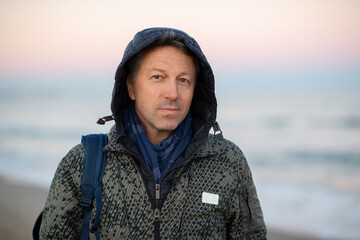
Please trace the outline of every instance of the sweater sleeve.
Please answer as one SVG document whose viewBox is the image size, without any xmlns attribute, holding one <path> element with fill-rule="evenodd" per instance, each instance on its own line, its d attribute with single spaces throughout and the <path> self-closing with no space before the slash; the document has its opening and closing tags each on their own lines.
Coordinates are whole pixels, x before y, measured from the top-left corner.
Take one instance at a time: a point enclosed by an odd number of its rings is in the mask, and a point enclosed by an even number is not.
<svg viewBox="0 0 360 240">
<path fill-rule="evenodd" d="M 234 155 L 236 166 L 238 173 L 238 182 L 236 190 L 234 191 L 231 223 L 230 223 L 228 235 L 230 239 L 253 240 L 266 240 L 266 235 L 267 233 L 262 211 L 257 194 L 255 185 L 253 181 L 251 171 L 246 159 L 240 149 L 237 148 Z"/>
<path fill-rule="evenodd" d="M 84 154 L 84 147 L 80 144 L 71 149 L 70 151 L 62 160 L 59 165 L 54 176 L 42 215 L 42 221 L 40 229 L 40 239 L 79 239 L 81 234 L 83 214 L 79 203 L 81 195 L 81 191 L 80 186 L 83 169 L 82 165 L 82 161 Z"/>
</svg>

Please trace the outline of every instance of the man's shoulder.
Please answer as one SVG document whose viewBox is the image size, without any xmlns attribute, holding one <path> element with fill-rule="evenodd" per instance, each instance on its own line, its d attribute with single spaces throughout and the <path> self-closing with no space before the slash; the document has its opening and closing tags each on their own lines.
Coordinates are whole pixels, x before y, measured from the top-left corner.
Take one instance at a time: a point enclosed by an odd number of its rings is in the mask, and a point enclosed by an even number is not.
<svg viewBox="0 0 360 240">
<path fill-rule="evenodd" d="M 215 149 L 213 150 L 218 151 L 224 149 L 224 148 L 229 150 L 230 151 L 241 151 L 238 145 L 237 145 L 233 142 L 232 141 L 225 138 L 224 138 L 220 140 L 214 135 L 213 134 L 209 134 L 207 138 L 206 144 L 208 148 Z"/>
<path fill-rule="evenodd" d="M 85 153 L 85 149 L 83 145 L 84 144 L 79 143 L 72 148 L 71 149 L 65 156 L 61 161 L 59 165 L 59 168 L 66 169 L 78 169 L 80 164 L 81 166 L 82 164 L 82 160 L 84 157 Z"/>
<path fill-rule="evenodd" d="M 201 155 L 214 156 L 219 155 L 225 156 L 230 159 L 239 158 L 240 156 L 240 158 L 244 157 L 242 152 L 240 148 L 233 142 L 225 138 L 221 140 L 217 139 L 215 135 L 209 134 L 207 138 L 199 148 L 197 152 Z"/>
<path fill-rule="evenodd" d="M 84 155 L 85 151 L 85 149 L 82 143 L 80 143 L 76 145 L 67 153 L 66 157 L 71 158 L 76 158 L 81 157 L 81 159 Z"/>
</svg>

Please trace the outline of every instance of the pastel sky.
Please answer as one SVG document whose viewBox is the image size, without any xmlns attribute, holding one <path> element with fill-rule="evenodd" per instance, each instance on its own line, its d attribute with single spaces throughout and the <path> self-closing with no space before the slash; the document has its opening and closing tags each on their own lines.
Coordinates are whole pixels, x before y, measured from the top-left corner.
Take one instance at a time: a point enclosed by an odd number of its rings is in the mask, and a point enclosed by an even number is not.
<svg viewBox="0 0 360 240">
<path fill-rule="evenodd" d="M 336 68 L 359 69 L 360 63 L 360 1 L 354 0 L 194 0 L 171 1 L 167 0 L 134 0 L 130 1 L 112 0 L 105 1 L 93 0 L 80 1 L 74 0 L 1 0 L 0 5 L 0 76 L 20 76 L 68 74 L 113 74 L 121 58 L 126 45 L 136 32 L 147 27 L 160 26 L 168 26 L 181 29 L 193 36 L 197 40 L 207 56 L 215 71 L 234 71 L 242 69 L 302 69 L 318 67 L 331 69 Z"/>
</svg>

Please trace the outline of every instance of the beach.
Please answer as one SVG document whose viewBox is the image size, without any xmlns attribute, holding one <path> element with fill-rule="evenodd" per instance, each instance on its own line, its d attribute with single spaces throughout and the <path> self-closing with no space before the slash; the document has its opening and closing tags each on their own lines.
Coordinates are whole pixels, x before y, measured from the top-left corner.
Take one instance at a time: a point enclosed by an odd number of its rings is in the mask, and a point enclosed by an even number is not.
<svg viewBox="0 0 360 240">
<path fill-rule="evenodd" d="M 15 240 L 19 240 L 32 239 L 32 227 L 44 204 L 46 199 L 47 193 L 46 189 L 44 189 L 26 184 L 3 179 L 0 178 L 0 189 L 1 193 L 0 198 L 0 234 L 2 239 Z"/>
<path fill-rule="evenodd" d="M 47 194 L 47 189 L 20 182 L 0 178 L 0 189 L 1 193 L 0 198 L 0 234 L 3 239 L 12 240 L 19 240 L 32 239 L 32 227 L 37 217 L 45 203 Z M 317 239 L 310 236 L 303 236 L 297 233 L 293 233 L 272 229 L 268 229 L 268 240 L 304 240 Z"/>
</svg>

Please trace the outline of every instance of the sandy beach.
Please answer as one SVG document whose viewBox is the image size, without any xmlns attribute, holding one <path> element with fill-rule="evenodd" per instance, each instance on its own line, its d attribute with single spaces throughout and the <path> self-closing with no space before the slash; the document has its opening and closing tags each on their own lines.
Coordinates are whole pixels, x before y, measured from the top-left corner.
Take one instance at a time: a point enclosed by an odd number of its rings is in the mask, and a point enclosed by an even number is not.
<svg viewBox="0 0 360 240">
<path fill-rule="evenodd" d="M 41 188 L 26 184 L 14 181 L 11 181 L 0 178 L 0 189 L 1 193 L 0 198 L 0 234 L 2 239 L 13 240 L 19 240 L 32 239 L 32 227 L 46 200 L 47 193 L 47 189 Z M 272 229 L 268 229 L 268 240 L 314 240 L 318 239 L 310 236 L 301 236 L 300 234 L 290 233 L 285 233 L 287 232 Z"/>
</svg>

